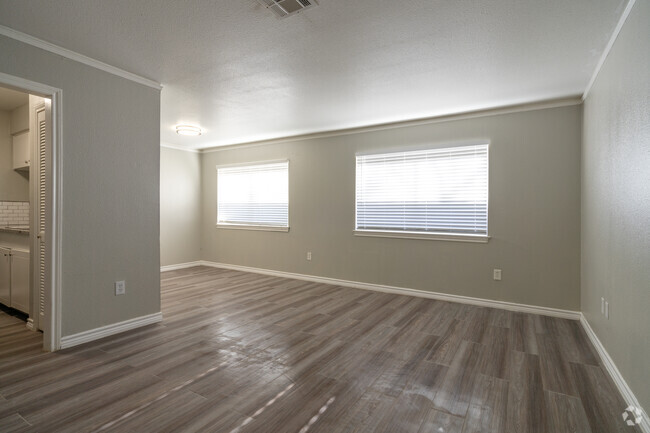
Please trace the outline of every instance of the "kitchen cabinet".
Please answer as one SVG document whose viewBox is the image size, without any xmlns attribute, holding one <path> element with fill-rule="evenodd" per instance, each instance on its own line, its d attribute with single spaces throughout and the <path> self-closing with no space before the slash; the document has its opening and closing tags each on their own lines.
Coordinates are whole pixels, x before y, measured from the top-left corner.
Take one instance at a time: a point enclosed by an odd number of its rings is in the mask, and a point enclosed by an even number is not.
<svg viewBox="0 0 650 433">
<path fill-rule="evenodd" d="M 11 301 L 11 280 L 10 276 L 11 270 L 11 249 L 0 247 L 0 303 L 10 307 Z"/>
<path fill-rule="evenodd" d="M 11 112 L 10 121 L 10 131 L 11 135 L 15 135 L 24 131 L 28 131 L 30 129 L 29 120 L 29 103 L 27 103 L 15 109 Z"/>
<path fill-rule="evenodd" d="M 30 254 L 26 251 L 12 249 L 11 254 L 11 307 L 20 311 L 27 313 L 29 313 L 29 276 Z"/>
<path fill-rule="evenodd" d="M 29 143 L 29 132 L 27 131 L 12 136 L 13 148 L 13 170 L 28 170 L 30 166 L 31 156 L 30 148 Z"/>
<path fill-rule="evenodd" d="M 29 276 L 30 254 L 27 250 L 12 249 L 0 247 L 0 303 L 26 313 L 29 314 Z"/>
</svg>

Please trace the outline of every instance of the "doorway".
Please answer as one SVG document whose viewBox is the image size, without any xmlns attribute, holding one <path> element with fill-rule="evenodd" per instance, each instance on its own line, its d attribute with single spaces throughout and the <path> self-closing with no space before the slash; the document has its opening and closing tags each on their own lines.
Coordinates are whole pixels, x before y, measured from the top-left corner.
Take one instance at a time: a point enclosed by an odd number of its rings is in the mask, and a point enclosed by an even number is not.
<svg viewBox="0 0 650 433">
<path fill-rule="evenodd" d="M 61 125 L 60 120 L 61 90 L 20 78 L 0 73 L 0 98 L 20 97 L 25 95 L 28 101 L 11 111 L 9 122 L 10 144 L 5 136 L 0 143 L 5 161 L 4 168 L 5 178 L 0 171 L 0 179 L 12 179 L 0 186 L 0 212 L 5 211 L 4 220 L 0 213 L 0 275 L 0 303 L 17 317 L 22 314 L 26 315 L 26 326 L 33 331 L 43 333 L 43 350 L 54 351 L 60 348 L 61 333 L 60 300 L 60 208 L 58 204 L 60 193 L 60 175 L 58 162 Z M 11 151 L 11 164 L 7 164 L 6 154 Z M 25 180 L 28 184 L 26 201 Z"/>
</svg>

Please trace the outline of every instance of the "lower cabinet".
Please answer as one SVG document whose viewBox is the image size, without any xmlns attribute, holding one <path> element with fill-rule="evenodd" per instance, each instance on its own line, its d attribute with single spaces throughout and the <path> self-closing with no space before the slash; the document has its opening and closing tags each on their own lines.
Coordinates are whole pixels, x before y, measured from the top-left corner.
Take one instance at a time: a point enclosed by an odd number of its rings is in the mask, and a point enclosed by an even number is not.
<svg viewBox="0 0 650 433">
<path fill-rule="evenodd" d="M 11 306 L 11 276 L 10 278 L 11 270 L 11 249 L 0 247 L 0 303 L 1 303 L 7 306 Z"/>
<path fill-rule="evenodd" d="M 30 299 L 29 292 L 29 275 L 30 255 L 28 251 L 4 248 L 0 247 L 0 302 L 6 305 L 23 312 L 29 314 Z"/>
<path fill-rule="evenodd" d="M 26 251 L 12 249 L 11 274 L 11 307 L 23 312 L 29 314 L 30 297 L 29 282 L 29 276 L 30 254 Z"/>
</svg>

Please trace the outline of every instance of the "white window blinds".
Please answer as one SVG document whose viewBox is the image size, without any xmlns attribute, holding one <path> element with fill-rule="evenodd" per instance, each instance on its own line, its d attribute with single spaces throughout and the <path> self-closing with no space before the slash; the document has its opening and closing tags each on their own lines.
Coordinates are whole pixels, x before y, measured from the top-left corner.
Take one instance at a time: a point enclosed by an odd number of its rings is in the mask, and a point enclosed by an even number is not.
<svg viewBox="0 0 650 433">
<path fill-rule="evenodd" d="M 217 168 L 217 181 L 218 185 L 217 198 L 217 224 L 222 225 L 256 226 L 275 227 L 288 227 L 288 160 L 284 162 Z"/>
<path fill-rule="evenodd" d="M 356 160 L 356 230 L 453 234 L 487 235 L 488 207 L 488 144 L 358 156 Z"/>
</svg>

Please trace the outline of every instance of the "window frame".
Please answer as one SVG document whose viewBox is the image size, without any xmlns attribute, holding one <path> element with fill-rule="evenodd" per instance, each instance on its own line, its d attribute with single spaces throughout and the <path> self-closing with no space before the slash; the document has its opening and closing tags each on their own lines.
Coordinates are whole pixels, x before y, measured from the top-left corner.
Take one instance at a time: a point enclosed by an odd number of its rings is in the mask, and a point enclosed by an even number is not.
<svg viewBox="0 0 650 433">
<path fill-rule="evenodd" d="M 216 222 L 215 225 L 217 229 L 238 230 L 263 231 L 274 232 L 290 232 L 290 193 L 291 189 L 290 184 L 290 159 L 281 159 L 257 161 L 253 161 L 238 163 L 217 165 L 215 168 L 217 178 L 216 187 L 217 191 L 215 215 Z M 218 190 L 219 186 L 218 177 L 218 169 L 254 166 L 258 166 L 274 164 L 280 163 L 287 163 L 287 226 L 278 226 L 258 224 L 224 223 L 219 221 L 219 204 Z"/>
<path fill-rule="evenodd" d="M 478 243 L 488 243 L 491 238 L 489 234 L 489 225 L 490 214 L 489 210 L 490 196 L 490 152 L 491 142 L 487 140 L 458 143 L 445 143 L 438 145 L 432 145 L 404 148 L 394 148 L 360 152 L 355 154 L 354 230 L 353 231 L 354 236 L 407 239 L 444 241 Z M 358 178 L 358 157 L 394 153 L 404 153 L 421 151 L 426 150 L 439 150 L 478 145 L 487 145 L 487 169 L 486 173 L 487 179 L 486 227 L 486 234 L 475 234 L 440 232 L 410 231 L 370 229 L 361 229 L 357 228 L 358 216 L 357 196 L 358 190 L 357 186 Z"/>
</svg>

